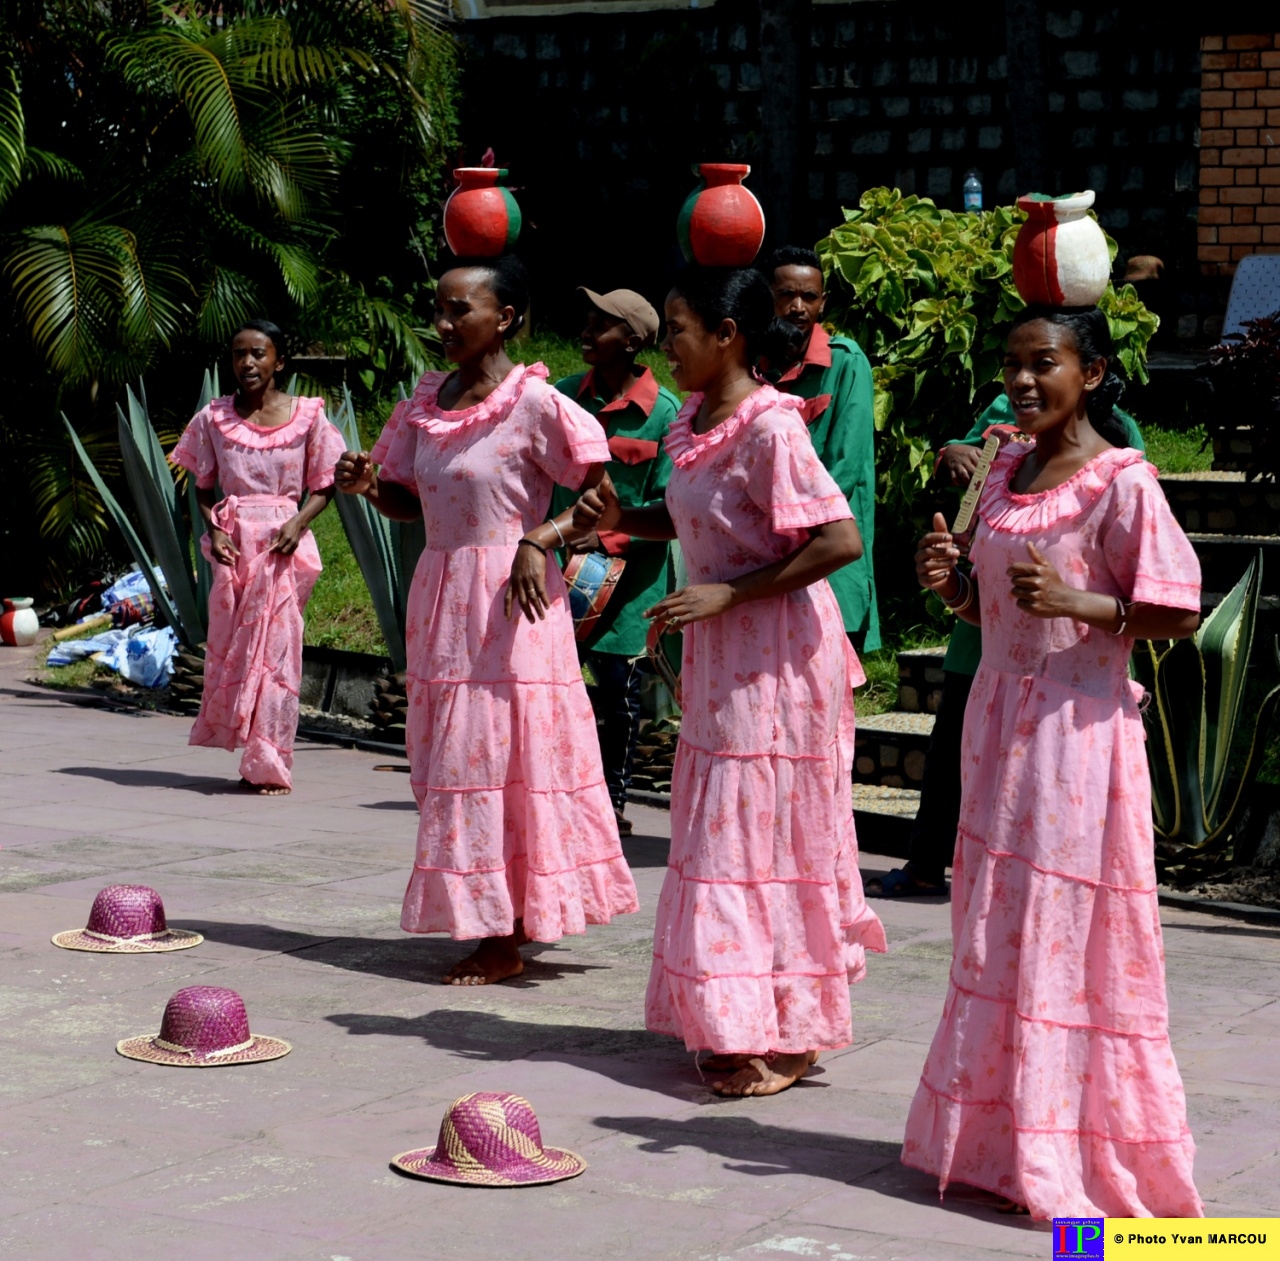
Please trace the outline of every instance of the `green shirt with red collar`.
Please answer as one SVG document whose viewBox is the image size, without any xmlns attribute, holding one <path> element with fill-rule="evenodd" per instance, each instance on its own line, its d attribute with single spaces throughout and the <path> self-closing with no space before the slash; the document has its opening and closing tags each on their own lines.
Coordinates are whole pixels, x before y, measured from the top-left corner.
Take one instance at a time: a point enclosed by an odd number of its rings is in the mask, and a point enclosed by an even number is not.
<svg viewBox="0 0 1280 1261">
<path fill-rule="evenodd" d="M 847 633 L 865 633 L 864 651 L 876 650 L 881 645 L 873 565 L 874 520 L 876 489 L 872 368 L 860 347 L 851 339 L 829 335 L 821 325 L 814 325 L 803 359 L 781 374 L 768 374 L 778 389 L 805 400 L 804 416 L 817 454 L 846 497 L 864 543 L 863 557 L 831 574 L 828 580 L 837 598 Z"/>
<path fill-rule="evenodd" d="M 556 387 L 597 418 L 605 429 L 612 457 L 606 467 L 623 507 L 640 507 L 663 501 L 672 466 L 662 442 L 679 410 L 679 400 L 659 384 L 646 366 L 628 391 L 618 400 L 609 401 L 595 394 L 593 372 L 573 375 L 556 382 Z M 626 556 L 626 567 L 590 638 L 581 645 L 593 651 L 636 657 L 644 653 L 648 625 L 641 613 L 669 593 L 671 575 L 670 544 L 605 531 L 600 540 L 607 553 Z M 551 515 L 556 515 L 576 502 L 579 494 L 557 486 L 552 498 Z"/>
</svg>

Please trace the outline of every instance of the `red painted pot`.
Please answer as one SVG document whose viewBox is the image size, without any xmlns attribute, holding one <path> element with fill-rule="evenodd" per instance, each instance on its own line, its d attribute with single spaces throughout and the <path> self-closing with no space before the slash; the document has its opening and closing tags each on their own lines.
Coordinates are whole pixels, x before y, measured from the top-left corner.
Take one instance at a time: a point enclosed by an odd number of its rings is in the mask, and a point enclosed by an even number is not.
<svg viewBox="0 0 1280 1261">
<path fill-rule="evenodd" d="M 677 228 L 681 249 L 687 261 L 710 267 L 748 267 L 754 261 L 765 236 L 765 218 L 759 201 L 741 184 L 752 168 L 745 164 L 704 163 L 694 168 L 702 180 L 686 200 L 680 212 Z"/>
<path fill-rule="evenodd" d="M 446 202 L 443 225 L 446 242 L 454 255 L 461 258 L 496 257 L 513 245 L 519 234 L 522 224 L 521 212 L 511 193 L 502 185 L 509 172 L 503 167 L 457 168 L 453 173 L 459 184 Z"/>
<path fill-rule="evenodd" d="M 32 607 L 33 601 L 28 598 L 13 598 L 3 600 L 4 611 L 0 616 L 0 641 L 9 646 L 29 646 L 36 641 L 39 631 L 39 619 Z"/>
<path fill-rule="evenodd" d="M 1105 236 L 1098 223 L 1086 214 L 1094 201 L 1093 190 L 1055 198 L 1033 193 L 1018 199 L 1018 206 L 1029 214 L 1015 241 L 1013 265 L 1015 285 L 1026 303 L 1056 306 L 1095 306 L 1107 288 L 1111 265 Z"/>
</svg>

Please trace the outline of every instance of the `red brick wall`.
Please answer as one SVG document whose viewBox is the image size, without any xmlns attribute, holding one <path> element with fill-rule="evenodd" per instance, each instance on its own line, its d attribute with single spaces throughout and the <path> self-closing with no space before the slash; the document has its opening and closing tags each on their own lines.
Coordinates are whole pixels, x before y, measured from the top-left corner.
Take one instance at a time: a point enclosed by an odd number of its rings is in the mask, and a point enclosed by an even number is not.
<svg viewBox="0 0 1280 1261">
<path fill-rule="evenodd" d="M 1238 260 L 1251 253 L 1280 253 L 1280 34 L 1206 36 L 1201 39 L 1200 185 L 1198 223 L 1198 259 L 1205 274 L 1231 274 Z"/>
</svg>

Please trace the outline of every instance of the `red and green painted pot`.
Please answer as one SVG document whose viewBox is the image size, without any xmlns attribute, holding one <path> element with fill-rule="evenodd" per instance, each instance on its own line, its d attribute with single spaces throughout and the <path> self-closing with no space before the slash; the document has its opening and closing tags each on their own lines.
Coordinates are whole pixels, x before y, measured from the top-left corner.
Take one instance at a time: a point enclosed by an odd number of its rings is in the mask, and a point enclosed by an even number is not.
<svg viewBox="0 0 1280 1261">
<path fill-rule="evenodd" d="M 678 219 L 677 230 L 681 249 L 687 261 L 710 267 L 748 267 L 754 261 L 765 236 L 765 218 L 759 201 L 741 184 L 752 168 L 745 164 L 704 163 L 693 168 L 702 180 L 685 201 Z"/>
<path fill-rule="evenodd" d="M 513 245 L 519 234 L 522 224 L 521 212 L 511 193 L 502 185 L 509 172 L 504 167 L 457 168 L 453 173 L 459 184 L 445 204 L 443 225 L 446 242 L 455 256 L 462 258 L 496 257 Z"/>
<path fill-rule="evenodd" d="M 1019 198 L 1017 205 L 1029 215 L 1015 239 L 1013 264 L 1014 282 L 1021 297 L 1029 304 L 1076 307 L 1096 305 L 1109 284 L 1111 262 L 1104 232 L 1087 213 L 1095 201 L 1093 190 L 1056 197 L 1033 193 Z"/>
</svg>

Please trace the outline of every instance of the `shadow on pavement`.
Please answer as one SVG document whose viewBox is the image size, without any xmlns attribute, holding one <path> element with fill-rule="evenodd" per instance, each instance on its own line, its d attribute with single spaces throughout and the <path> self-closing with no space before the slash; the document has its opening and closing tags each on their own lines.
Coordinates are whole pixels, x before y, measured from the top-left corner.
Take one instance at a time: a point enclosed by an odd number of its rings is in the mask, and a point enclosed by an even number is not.
<svg viewBox="0 0 1280 1261">
<path fill-rule="evenodd" d="M 752 1176 L 801 1175 L 862 1187 L 899 1200 L 936 1206 L 939 1193 L 935 1177 L 900 1164 L 901 1144 L 823 1131 L 807 1131 L 762 1123 L 741 1113 L 718 1113 L 706 1108 L 690 1119 L 598 1116 L 593 1123 L 602 1129 L 640 1137 L 639 1152 L 666 1154 L 688 1146 L 727 1158 L 726 1169 Z M 1015 1230 L 1044 1233 L 1048 1224 L 1023 1217 L 998 1213 L 999 1196 L 954 1182 L 947 1190 L 944 1208 L 986 1221 L 995 1219 Z"/>
<path fill-rule="evenodd" d="M 259 951 L 303 956 L 307 961 L 367 974 L 439 986 L 441 976 L 472 948 L 468 943 L 427 936 L 388 939 L 382 938 L 329 936 L 276 928 L 268 925 L 223 923 L 195 918 L 171 919 L 169 925 L 200 932 L 207 940 Z M 524 949 L 526 969 L 520 977 L 499 983 L 506 988 L 535 988 L 545 981 L 607 969 L 603 966 L 562 961 L 549 944 L 533 943 Z"/>
<path fill-rule="evenodd" d="M 643 1117 L 596 1117 L 593 1123 L 602 1129 L 640 1137 L 639 1152 L 669 1154 L 681 1147 L 692 1147 L 742 1163 L 725 1164 L 727 1169 L 755 1176 L 799 1174 L 850 1184 L 876 1185 L 874 1175 L 883 1169 L 898 1174 L 901 1144 L 834 1133 L 807 1131 L 766 1124 L 740 1113 L 717 1115 L 714 1110 L 702 1110 L 696 1117 L 686 1119 Z M 763 1099 L 758 1104 L 769 1107 Z"/>
<path fill-rule="evenodd" d="M 569 1063 L 622 1084 L 684 1099 L 689 1098 L 691 1057 L 672 1039 L 643 1030 L 515 1020 L 493 1012 L 444 1008 L 410 1018 L 368 1013 L 336 1013 L 325 1018 L 355 1036 L 373 1035 L 415 1037 L 434 1049 L 482 1062 L 510 1062 L 532 1057 Z"/>
<path fill-rule="evenodd" d="M 154 787 L 186 790 L 208 796 L 243 793 L 238 779 L 200 776 L 167 771 L 112 767 L 58 767 L 55 773 L 99 779 L 127 787 Z"/>
</svg>

